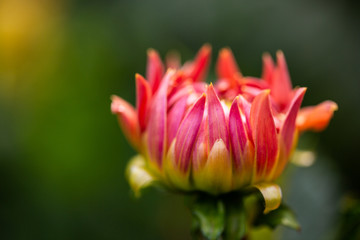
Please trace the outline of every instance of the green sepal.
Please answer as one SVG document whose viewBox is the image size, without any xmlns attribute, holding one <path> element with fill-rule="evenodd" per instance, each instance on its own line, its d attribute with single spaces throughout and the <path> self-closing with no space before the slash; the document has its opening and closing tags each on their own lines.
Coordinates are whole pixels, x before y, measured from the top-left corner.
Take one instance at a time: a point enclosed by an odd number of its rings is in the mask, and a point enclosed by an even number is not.
<svg viewBox="0 0 360 240">
<path fill-rule="evenodd" d="M 280 225 L 299 231 L 301 230 L 301 227 L 294 213 L 290 208 L 285 205 L 281 205 L 280 207 L 275 210 L 274 210 L 267 214 L 260 214 L 257 218 L 254 224 L 258 226 L 262 225 L 266 225 L 273 229 Z"/>
<path fill-rule="evenodd" d="M 130 186 L 134 193 L 136 197 L 140 197 L 141 193 L 141 190 L 148 187 L 153 185 L 156 183 L 156 179 L 152 173 L 148 170 L 144 159 L 141 155 L 136 155 L 138 156 L 133 157 L 128 164 L 126 172 L 126 177 L 129 182 Z"/>
<path fill-rule="evenodd" d="M 264 212 L 265 214 L 276 209 L 280 206 L 282 198 L 282 193 L 281 189 L 277 184 L 273 183 L 261 182 L 263 183 L 254 184 L 253 187 L 257 189 L 261 194 L 264 200 Z"/>
<path fill-rule="evenodd" d="M 209 196 L 200 196 L 195 198 L 190 207 L 193 217 L 193 233 L 200 231 L 202 236 L 209 240 L 214 240 L 219 239 L 224 230 L 225 224 L 225 207 L 223 202 L 219 199 Z"/>
</svg>

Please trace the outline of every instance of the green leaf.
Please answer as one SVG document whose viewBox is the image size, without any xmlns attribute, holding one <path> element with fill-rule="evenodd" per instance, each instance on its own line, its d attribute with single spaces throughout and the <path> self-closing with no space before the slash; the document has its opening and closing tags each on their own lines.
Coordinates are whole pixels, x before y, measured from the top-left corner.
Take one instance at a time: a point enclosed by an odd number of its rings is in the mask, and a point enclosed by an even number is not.
<svg viewBox="0 0 360 240">
<path fill-rule="evenodd" d="M 282 225 L 296 230 L 299 231 L 301 228 L 299 223 L 297 220 L 295 215 L 292 210 L 288 207 L 282 204 L 279 208 L 267 214 L 262 214 L 258 217 L 256 221 L 256 225 L 266 225 L 272 228 L 274 228 L 278 226 L 278 225 Z"/>
<path fill-rule="evenodd" d="M 140 155 L 136 155 L 138 156 L 133 157 L 128 164 L 126 172 L 127 179 L 136 197 L 139 197 L 140 195 L 141 190 L 154 184 L 156 180 L 155 178 L 146 167 L 146 164 L 144 158 Z"/>
<path fill-rule="evenodd" d="M 339 225 L 335 239 L 339 240 L 342 239 L 353 240 L 360 239 L 360 199 L 352 195 L 348 195 L 343 198 L 342 203 L 341 209 L 342 207 Z"/>
<path fill-rule="evenodd" d="M 224 230 L 225 220 L 225 210 L 223 202 L 221 200 L 214 198 L 210 196 L 201 197 L 197 198 L 192 206 L 191 205 L 193 215 L 198 225 L 203 236 L 210 240 L 215 240 L 219 238 Z"/>
<path fill-rule="evenodd" d="M 277 209 L 280 206 L 282 198 L 282 194 L 281 189 L 277 184 L 271 183 L 267 183 L 263 182 L 265 183 L 259 183 L 252 186 L 259 190 L 262 195 L 264 199 L 265 204 L 264 213 L 268 213 L 273 210 Z"/>
</svg>

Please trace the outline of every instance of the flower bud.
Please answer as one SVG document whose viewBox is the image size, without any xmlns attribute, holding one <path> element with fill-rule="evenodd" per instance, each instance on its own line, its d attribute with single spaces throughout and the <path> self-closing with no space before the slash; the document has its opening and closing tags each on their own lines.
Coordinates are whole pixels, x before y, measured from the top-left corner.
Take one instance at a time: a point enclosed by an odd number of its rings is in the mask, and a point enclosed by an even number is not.
<svg viewBox="0 0 360 240">
<path fill-rule="evenodd" d="M 306 88 L 292 88 L 284 55 L 281 51 L 277 52 L 277 60 L 276 65 L 268 54 L 263 55 L 263 78 L 243 77 L 229 48 L 221 50 L 217 64 L 218 79 L 214 85 L 204 83 L 210 59 L 211 47 L 206 44 L 199 52 L 195 60 L 179 66 L 180 57 L 172 57 L 166 64 L 177 68 L 164 71 L 164 66 L 156 50 L 148 50 L 147 80 L 138 74 L 136 76 L 136 109 L 118 97 L 113 97 L 112 112 L 118 116 L 120 125 L 125 135 L 141 154 L 129 174 L 143 174 L 139 177 L 129 176 L 132 186 L 136 186 L 136 191 L 151 182 L 160 182 L 170 189 L 181 191 L 201 191 L 216 195 L 242 189 L 251 186 L 258 188 L 269 199 L 267 211 L 276 208 L 281 198 L 281 189 L 272 183 L 283 171 L 296 145 L 299 133 L 308 129 L 323 130 L 328 124 L 337 106 L 333 101 L 327 101 L 317 106 L 300 109 Z M 136 183 L 139 178 L 142 182 Z"/>
</svg>

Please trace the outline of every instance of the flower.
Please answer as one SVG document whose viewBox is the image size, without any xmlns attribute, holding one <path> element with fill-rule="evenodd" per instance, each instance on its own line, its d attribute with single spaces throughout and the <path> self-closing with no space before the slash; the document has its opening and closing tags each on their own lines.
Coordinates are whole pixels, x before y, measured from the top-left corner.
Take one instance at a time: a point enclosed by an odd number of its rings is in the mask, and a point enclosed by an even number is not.
<svg viewBox="0 0 360 240">
<path fill-rule="evenodd" d="M 265 195 L 275 194 L 276 200 L 281 199 L 281 190 L 271 182 L 281 175 L 296 144 L 299 133 L 309 129 L 322 131 L 327 125 L 337 107 L 336 102 L 326 101 L 314 107 L 299 108 L 307 88 L 292 88 L 284 54 L 278 51 L 276 65 L 268 53 L 263 56 L 263 73 L 261 78 L 243 76 L 230 49 L 226 48 L 220 51 L 216 66 L 218 79 L 215 84 L 208 85 L 204 82 L 210 61 L 211 49 L 210 45 L 203 45 L 194 60 L 181 66 L 178 55 L 174 54 L 167 57 L 166 65 L 171 67 L 166 70 L 156 50 L 149 50 L 146 77 L 136 74 L 136 109 L 117 96 L 112 96 L 111 111 L 117 115 L 121 128 L 131 144 L 139 151 L 140 155 L 130 162 L 128 170 L 128 177 L 133 189 L 137 190 L 154 182 L 159 182 L 171 189 L 183 191 L 202 191 L 215 195 L 241 189 L 250 186 L 255 186 Z M 272 207 L 278 207 L 279 200 Z"/>
</svg>

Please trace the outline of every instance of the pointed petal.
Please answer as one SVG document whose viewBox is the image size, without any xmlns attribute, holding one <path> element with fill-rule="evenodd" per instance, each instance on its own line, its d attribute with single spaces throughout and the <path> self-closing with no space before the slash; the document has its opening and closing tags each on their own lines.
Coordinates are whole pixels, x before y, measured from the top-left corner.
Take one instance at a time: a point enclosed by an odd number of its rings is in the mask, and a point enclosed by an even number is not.
<svg viewBox="0 0 360 240">
<path fill-rule="evenodd" d="M 167 126 L 168 130 L 167 131 L 168 142 L 170 145 L 176 135 L 181 122 L 183 120 L 186 109 L 187 104 L 188 96 L 183 96 L 185 97 L 180 98 L 171 108 L 168 113 L 168 122 Z"/>
<path fill-rule="evenodd" d="M 229 118 L 229 126 L 231 150 L 233 162 L 234 169 L 233 174 L 234 184 L 235 188 L 240 188 L 250 183 L 252 178 L 254 158 L 254 152 L 253 145 L 250 140 L 247 136 L 246 129 L 244 122 L 246 122 L 245 117 L 241 111 L 239 107 L 239 96 L 234 100 L 230 109 Z"/>
<path fill-rule="evenodd" d="M 209 142 L 209 146 L 211 149 L 213 145 L 217 140 L 222 139 L 228 149 L 229 145 L 229 137 L 226 118 L 225 115 L 222 105 L 216 93 L 215 92 L 212 84 L 211 83 L 207 90 L 207 100 L 208 122 Z"/>
<path fill-rule="evenodd" d="M 152 89 L 152 91 L 154 94 L 157 90 L 159 86 L 164 73 L 164 67 L 160 57 L 157 51 L 153 49 L 149 49 L 147 53 L 148 56 L 147 63 L 146 77 L 149 82 Z"/>
<path fill-rule="evenodd" d="M 112 98 L 111 110 L 113 114 L 116 114 L 118 118 L 119 124 L 125 136 L 128 140 L 135 148 L 139 150 L 140 148 L 140 130 L 136 112 L 134 108 L 128 103 L 124 100 L 117 96 L 113 95 Z"/>
<path fill-rule="evenodd" d="M 205 44 L 199 51 L 194 61 L 191 65 L 191 70 L 188 75 L 188 78 L 191 78 L 195 82 L 203 81 L 205 79 L 208 69 L 210 63 L 211 55 L 211 46 L 207 44 Z"/>
<path fill-rule="evenodd" d="M 274 71 L 275 68 L 274 63 L 270 54 L 266 53 L 264 54 L 263 55 L 263 66 L 262 79 L 266 81 L 267 83 L 271 85 L 272 84 L 272 80 Z"/>
<path fill-rule="evenodd" d="M 164 151 L 166 144 L 166 127 L 167 97 L 167 90 L 170 79 L 174 74 L 174 70 L 168 70 L 163 79 L 158 91 L 155 95 L 151 104 L 150 109 L 151 115 L 150 113 L 147 129 L 147 143 L 148 151 L 150 159 L 153 163 L 157 163 L 157 167 L 161 168 Z"/>
<path fill-rule="evenodd" d="M 275 54 L 277 54 L 277 66 L 279 70 L 280 74 L 281 82 L 284 86 L 283 87 L 289 90 L 293 89 L 292 88 L 292 86 L 289 73 L 288 70 L 287 64 L 285 58 L 285 57 L 282 51 L 279 51 Z"/>
<path fill-rule="evenodd" d="M 180 126 L 176 136 L 175 155 L 175 160 L 179 168 L 185 171 L 188 169 L 190 162 L 190 158 L 196 138 L 201 124 L 205 107 L 206 97 L 204 93 L 197 101 L 185 117 L 183 121 Z"/>
<path fill-rule="evenodd" d="M 327 100 L 315 106 L 307 107 L 301 109 L 296 120 L 296 126 L 299 131 L 312 130 L 317 131 L 321 131 L 325 129 L 328 125 L 331 118 L 332 118 L 333 114 L 338 108 L 337 104 L 335 102 Z"/>
<path fill-rule="evenodd" d="M 175 51 L 171 51 L 167 53 L 166 58 L 166 67 L 169 68 L 175 69 L 179 69 L 181 65 L 181 58 L 179 52 Z"/>
<path fill-rule="evenodd" d="M 252 135 L 252 131 L 251 127 L 250 120 L 251 104 L 241 95 L 239 95 L 238 103 L 240 108 L 242 112 L 245 116 L 245 119 L 243 119 L 243 122 L 245 122 L 246 130 L 248 139 L 253 143 L 254 143 Z"/>
<path fill-rule="evenodd" d="M 295 146 L 297 141 L 298 135 L 296 131 L 295 124 L 296 118 L 305 93 L 307 88 L 300 88 L 295 91 L 294 98 L 293 98 L 285 118 L 281 126 L 280 132 L 279 155 L 276 165 L 272 174 L 269 175 L 267 179 L 270 180 L 277 178 L 282 173 L 288 162 L 292 151 L 294 146 Z"/>
<path fill-rule="evenodd" d="M 271 85 L 271 94 L 273 98 L 277 101 L 280 106 L 281 110 L 282 109 L 286 108 L 287 105 L 290 100 L 292 91 L 292 86 L 284 54 L 280 51 L 278 51 L 277 54 L 277 66 L 275 70 Z"/>
<path fill-rule="evenodd" d="M 145 159 L 140 155 L 137 155 L 131 159 L 127 166 L 126 175 L 129 182 L 130 186 L 135 194 L 136 197 L 140 197 L 141 190 L 148 187 L 152 185 L 156 182 L 156 179 L 150 172 L 146 167 Z"/>
<path fill-rule="evenodd" d="M 236 97 L 231 106 L 229 116 L 229 128 L 230 136 L 231 150 L 234 161 L 235 168 L 241 168 L 241 167 L 244 163 L 245 159 L 243 159 L 243 154 L 244 154 L 247 141 L 248 141 L 244 125 L 242 120 L 240 111 L 238 105 L 238 97 L 237 99 Z"/>
<path fill-rule="evenodd" d="M 196 171 L 204 166 L 207 160 L 207 157 L 210 150 L 208 144 L 208 140 L 207 121 L 208 115 L 206 107 L 206 103 L 205 106 L 202 122 L 195 142 L 194 149 L 192 155 L 192 167 L 193 171 Z"/>
<path fill-rule="evenodd" d="M 226 146 L 222 139 L 220 139 L 215 142 L 209 154 L 208 159 L 204 167 L 198 170 L 193 172 L 193 176 L 196 187 L 201 190 L 214 194 L 224 193 L 230 191 L 232 186 L 232 166 L 230 156 Z"/>
<path fill-rule="evenodd" d="M 226 79 L 230 79 L 230 80 L 237 74 L 241 75 L 240 69 L 238 67 L 235 59 L 233 55 L 231 50 L 229 48 L 225 48 L 220 51 L 217 62 L 216 68 L 218 76 L 221 80 L 222 78 Z"/>
<path fill-rule="evenodd" d="M 140 74 L 136 74 L 135 76 L 136 82 L 136 102 L 138 118 L 139 123 L 141 132 L 142 131 L 144 131 L 146 127 L 147 121 L 147 113 L 150 102 L 151 95 L 151 91 L 150 87 L 148 83 Z"/>
<path fill-rule="evenodd" d="M 260 184 L 255 184 L 254 187 L 258 189 L 262 195 L 264 199 L 265 203 L 265 207 L 264 212 L 265 214 L 271 211 L 276 209 L 280 206 L 282 197 L 282 193 L 281 189 L 277 184 L 271 183 L 258 183 Z"/>
<path fill-rule="evenodd" d="M 256 166 L 257 176 L 261 179 L 272 169 L 276 160 L 278 153 L 278 143 L 274 121 L 270 107 L 269 95 L 269 91 L 265 90 L 257 96 L 255 98 L 253 102 L 250 115 L 250 119 L 251 125 L 255 146 Z"/>
<path fill-rule="evenodd" d="M 295 129 L 295 124 L 297 115 L 303 99 L 304 95 L 306 91 L 306 88 L 301 88 L 296 90 L 295 95 L 292 101 L 289 109 L 282 126 L 280 132 L 281 138 L 285 145 L 285 148 L 286 154 L 290 154 L 293 144 Z"/>
</svg>

